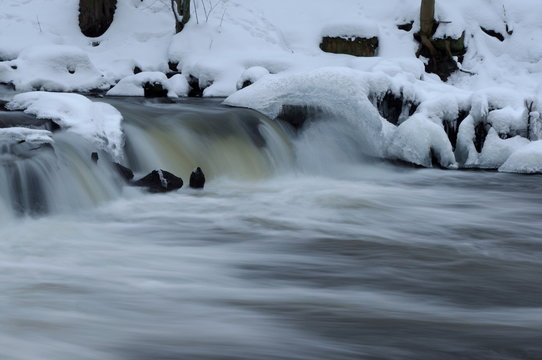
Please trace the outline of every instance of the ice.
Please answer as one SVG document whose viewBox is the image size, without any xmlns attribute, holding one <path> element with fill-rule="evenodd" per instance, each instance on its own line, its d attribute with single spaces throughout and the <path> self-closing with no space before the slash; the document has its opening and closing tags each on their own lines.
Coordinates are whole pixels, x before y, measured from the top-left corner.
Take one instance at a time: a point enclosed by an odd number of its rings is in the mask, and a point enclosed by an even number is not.
<svg viewBox="0 0 542 360">
<path fill-rule="evenodd" d="M 51 119 L 67 131 L 75 133 L 93 142 L 98 148 L 109 152 L 115 159 L 121 159 L 123 155 L 124 136 L 121 127 L 122 115 L 111 105 L 99 102 L 94 102 L 81 95 L 65 93 L 30 92 L 15 95 L 13 99 L 5 106 L 10 110 L 22 110 L 39 118 Z"/>
</svg>

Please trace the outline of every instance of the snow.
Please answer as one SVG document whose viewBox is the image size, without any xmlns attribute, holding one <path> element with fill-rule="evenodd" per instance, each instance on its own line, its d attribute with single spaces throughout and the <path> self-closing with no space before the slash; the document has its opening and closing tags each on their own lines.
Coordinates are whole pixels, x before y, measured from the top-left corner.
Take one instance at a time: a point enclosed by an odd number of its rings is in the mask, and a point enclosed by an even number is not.
<svg viewBox="0 0 542 360">
<path fill-rule="evenodd" d="M 50 144 L 54 142 L 52 138 L 52 134 L 50 131 L 37 129 L 31 129 L 23 127 L 13 127 L 9 128 L 0 128 L 0 143 L 5 144 L 14 144 L 22 142 L 26 142 L 34 144 Z"/>
<path fill-rule="evenodd" d="M 515 136 L 508 139 L 501 139 L 494 128 L 491 128 L 488 133 L 481 153 L 479 157 L 479 168 L 496 169 L 505 163 L 512 153 L 531 143 L 527 139 L 520 136 Z"/>
<path fill-rule="evenodd" d="M 448 140 L 447 136 L 442 127 L 436 124 L 427 117 L 420 113 L 414 115 L 400 125 L 392 137 L 391 142 L 387 150 L 388 157 L 406 161 L 421 166 L 428 167 L 432 166 L 433 155 L 441 166 L 447 168 L 456 168 L 457 166 L 451 145 Z"/>
<path fill-rule="evenodd" d="M 382 119 L 368 98 L 369 87 L 366 74 L 361 72 L 345 68 L 323 68 L 308 73 L 267 76 L 254 84 L 239 91 L 227 98 L 224 103 L 228 105 L 252 108 L 274 119 L 280 114 L 284 105 L 300 105 L 315 108 L 325 113 L 332 114 L 334 118 L 339 118 L 353 126 L 358 133 L 360 145 L 368 153 L 374 155 L 382 153 Z"/>
<path fill-rule="evenodd" d="M 68 93 L 28 92 L 16 95 L 6 106 L 10 110 L 22 110 L 39 118 L 51 119 L 57 123 L 60 127 L 90 140 L 100 149 L 108 152 L 116 159 L 122 159 L 124 138 L 121 126 L 122 116 L 113 106 L 99 102 L 94 102 L 81 95 Z"/>
<path fill-rule="evenodd" d="M 259 66 L 255 66 L 246 70 L 242 73 L 240 78 L 237 83 L 236 87 L 238 90 L 242 88 L 245 83 L 248 82 L 252 84 L 270 73 L 266 68 Z"/>
<path fill-rule="evenodd" d="M 369 38 L 376 36 L 378 36 L 378 25 L 366 18 L 359 22 L 359 20 L 355 23 L 347 24 L 349 23 L 344 23 L 332 25 L 328 25 L 323 28 L 321 32 L 321 36 L 334 37 L 343 37 L 350 38 L 354 37 Z"/>
<path fill-rule="evenodd" d="M 542 173 L 542 139 L 537 141 L 534 141 L 529 144 L 522 147 L 515 151 L 498 170 L 502 172 L 521 173 L 531 174 L 536 173 Z"/>
<path fill-rule="evenodd" d="M 160 84 L 164 89 L 168 91 L 167 96 L 175 98 L 181 96 L 186 96 L 189 90 L 189 86 L 185 77 L 179 74 L 175 75 L 169 80 L 163 72 L 142 72 L 137 74 L 126 77 L 121 80 L 111 89 L 105 94 L 109 96 L 144 96 L 144 85 L 148 83 L 153 84 Z"/>
<path fill-rule="evenodd" d="M 13 84 L 16 90 L 23 91 L 39 90 L 54 91 L 79 91 L 83 92 L 95 89 L 103 89 L 107 86 L 101 74 L 84 51 L 74 46 L 58 45 L 51 45 L 47 46 L 35 46 L 27 48 L 20 53 L 17 59 L 4 63 L 0 63 L 0 82 Z"/>
</svg>

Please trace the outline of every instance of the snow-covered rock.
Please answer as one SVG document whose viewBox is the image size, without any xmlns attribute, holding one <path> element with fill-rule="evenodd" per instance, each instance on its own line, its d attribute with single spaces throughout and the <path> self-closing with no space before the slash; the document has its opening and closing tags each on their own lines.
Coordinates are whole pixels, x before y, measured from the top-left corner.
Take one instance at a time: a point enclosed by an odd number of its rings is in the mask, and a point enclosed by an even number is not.
<svg viewBox="0 0 542 360">
<path fill-rule="evenodd" d="M 189 87 L 185 77 L 179 74 L 175 75 L 169 80 L 163 72 L 142 72 L 137 74 L 126 77 L 119 81 L 117 85 L 116 85 L 105 94 L 109 96 L 144 96 L 145 92 L 144 88 L 146 84 L 158 84 L 167 92 L 167 96 L 170 97 L 186 96 L 188 93 Z"/>
<path fill-rule="evenodd" d="M 530 174 L 542 173 L 542 140 L 538 140 L 530 143 L 513 152 L 503 165 L 497 169 L 501 172 L 522 173 Z"/>
<path fill-rule="evenodd" d="M 263 77 L 269 75 L 269 71 L 265 68 L 260 66 L 256 66 L 246 69 L 242 74 L 238 81 L 236 86 L 238 90 L 243 88 L 254 83 Z"/>
<path fill-rule="evenodd" d="M 78 91 L 83 92 L 95 89 L 105 89 L 107 85 L 100 71 L 94 66 L 86 52 L 74 46 L 56 45 L 46 45 L 27 48 L 19 54 L 17 59 L 4 63 L 0 63 L 0 82 L 13 84 L 18 91 L 44 90 L 49 91 Z"/>
<path fill-rule="evenodd" d="M 54 142 L 52 138 L 52 134 L 50 131 L 37 129 L 33 129 L 22 127 L 12 127 L 8 128 L 0 128 L 0 144 L 13 144 L 17 143 L 26 142 L 34 144 L 51 144 Z"/>
<path fill-rule="evenodd" d="M 239 91 L 227 98 L 224 103 L 228 105 L 252 108 L 261 112 L 273 119 L 281 113 L 284 105 L 298 105 L 318 109 L 324 113 L 333 114 L 333 118 L 347 122 L 356 130 L 360 146 L 368 154 L 381 156 L 383 152 L 382 125 L 384 121 L 368 98 L 369 89 L 368 74 L 345 68 L 325 68 L 305 73 L 288 75 L 269 75 L 254 84 Z"/>
<path fill-rule="evenodd" d="M 426 167 L 431 167 L 434 156 L 441 166 L 448 168 L 456 168 L 457 166 L 450 142 L 443 128 L 432 121 L 422 114 L 415 114 L 400 125 L 392 136 L 390 145 L 387 150 L 387 156 L 398 159 L 418 165 Z"/>
<path fill-rule="evenodd" d="M 51 119 L 67 131 L 74 132 L 91 141 L 99 148 L 110 153 L 116 159 L 121 159 L 123 155 L 124 138 L 121 126 L 122 116 L 119 111 L 109 104 L 98 102 L 94 102 L 81 95 L 64 93 L 31 92 L 16 95 L 6 106 L 9 110 L 22 110 L 39 118 Z"/>
<path fill-rule="evenodd" d="M 481 168 L 490 169 L 496 169 L 503 165 L 513 152 L 517 151 L 517 150 L 530 143 L 529 140 L 520 136 L 515 136 L 508 139 L 501 139 L 494 128 L 491 128 L 485 140 L 483 148 L 479 158 L 478 166 Z"/>
</svg>

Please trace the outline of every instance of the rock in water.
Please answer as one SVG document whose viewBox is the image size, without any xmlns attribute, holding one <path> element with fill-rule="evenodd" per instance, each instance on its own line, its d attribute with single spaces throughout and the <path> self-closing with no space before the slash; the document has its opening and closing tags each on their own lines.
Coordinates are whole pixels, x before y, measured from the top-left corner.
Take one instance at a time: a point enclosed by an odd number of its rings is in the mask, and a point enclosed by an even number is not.
<svg viewBox="0 0 542 360">
<path fill-rule="evenodd" d="M 161 170 L 154 170 L 150 173 L 144 177 L 132 183 L 135 186 L 144 187 L 151 192 L 156 193 L 173 191 L 179 189 L 183 186 L 183 180 L 171 173 L 160 169 Z"/>
<path fill-rule="evenodd" d="M 191 188 L 200 189 L 204 188 L 205 181 L 205 177 L 203 172 L 200 167 L 197 167 L 196 169 L 192 171 L 189 182 L 189 185 Z"/>
<path fill-rule="evenodd" d="M 129 168 L 124 166 L 121 164 L 114 162 L 113 165 L 118 174 L 126 181 L 131 181 L 134 177 L 133 171 Z"/>
</svg>

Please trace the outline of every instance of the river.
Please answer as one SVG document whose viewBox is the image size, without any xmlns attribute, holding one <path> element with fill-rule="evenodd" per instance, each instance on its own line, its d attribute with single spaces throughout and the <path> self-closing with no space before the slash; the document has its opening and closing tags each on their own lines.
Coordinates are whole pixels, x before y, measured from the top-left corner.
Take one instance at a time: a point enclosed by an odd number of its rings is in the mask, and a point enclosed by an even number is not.
<svg viewBox="0 0 542 360">
<path fill-rule="evenodd" d="M 193 166 L 201 166 L 209 179 L 203 191 L 184 188 L 175 193 L 150 194 L 106 180 L 90 190 L 85 186 L 61 187 L 49 201 L 48 212 L 30 215 L 13 213 L 4 205 L 0 239 L 0 359 L 5 360 L 46 360 L 317 359 L 451 359 L 542 359 L 542 177 L 475 171 L 451 171 L 402 167 L 363 159 L 348 128 L 336 123 L 316 122 L 300 134 L 251 111 L 225 108 L 216 101 L 183 101 L 174 105 L 121 99 L 107 100 L 124 114 L 127 139 L 127 164 L 141 175 L 158 166 L 187 178 Z M 70 183 L 92 164 L 89 157 L 69 155 L 79 164 Z M 56 146 L 73 150 L 75 140 L 59 133 Z"/>
</svg>

